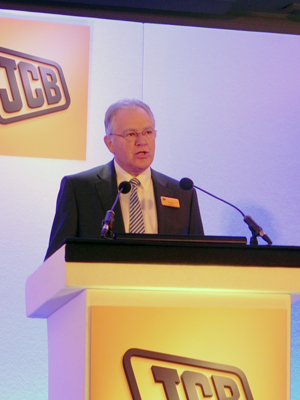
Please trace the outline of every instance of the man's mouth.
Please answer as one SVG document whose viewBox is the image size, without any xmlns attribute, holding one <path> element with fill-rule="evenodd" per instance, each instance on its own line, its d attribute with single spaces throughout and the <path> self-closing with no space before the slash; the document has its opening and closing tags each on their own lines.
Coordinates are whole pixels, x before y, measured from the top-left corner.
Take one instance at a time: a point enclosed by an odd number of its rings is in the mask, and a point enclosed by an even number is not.
<svg viewBox="0 0 300 400">
<path fill-rule="evenodd" d="M 140 151 L 136 153 L 136 156 L 139 157 L 144 157 L 148 155 L 148 152 L 146 151 Z"/>
</svg>

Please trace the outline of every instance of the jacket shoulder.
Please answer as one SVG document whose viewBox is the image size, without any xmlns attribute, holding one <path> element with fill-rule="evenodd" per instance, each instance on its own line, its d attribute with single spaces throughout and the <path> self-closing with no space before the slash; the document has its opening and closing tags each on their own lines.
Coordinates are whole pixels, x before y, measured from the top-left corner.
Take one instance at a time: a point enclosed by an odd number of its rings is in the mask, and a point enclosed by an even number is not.
<svg viewBox="0 0 300 400">
<path fill-rule="evenodd" d="M 152 178 L 164 186 L 169 185 L 178 188 L 179 186 L 179 181 L 171 177 L 154 170 L 151 170 Z"/>
<path fill-rule="evenodd" d="M 110 176 L 111 176 L 114 171 L 114 167 L 112 162 L 106 163 L 108 164 L 98 166 L 88 170 L 66 176 L 62 179 L 65 180 L 78 181 L 93 180 L 106 179 Z"/>
</svg>

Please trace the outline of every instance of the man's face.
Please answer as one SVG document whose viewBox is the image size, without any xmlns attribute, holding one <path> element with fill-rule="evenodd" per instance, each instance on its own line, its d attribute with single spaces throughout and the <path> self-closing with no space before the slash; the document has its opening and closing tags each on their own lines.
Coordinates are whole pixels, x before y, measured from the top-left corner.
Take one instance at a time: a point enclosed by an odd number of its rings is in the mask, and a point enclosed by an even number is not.
<svg viewBox="0 0 300 400">
<path fill-rule="evenodd" d="M 104 140 L 108 148 L 114 155 L 116 162 L 127 172 L 133 176 L 137 176 L 151 165 L 153 161 L 155 152 L 155 137 L 152 139 L 146 139 L 140 134 L 133 142 L 129 142 L 122 137 L 113 135 L 109 136 L 105 136 Z M 137 106 L 136 108 L 120 109 L 115 116 L 112 123 L 112 133 L 114 134 L 121 135 L 127 131 L 132 130 L 136 131 L 140 133 L 149 128 L 154 129 L 154 124 L 151 118 L 145 110 Z"/>
</svg>

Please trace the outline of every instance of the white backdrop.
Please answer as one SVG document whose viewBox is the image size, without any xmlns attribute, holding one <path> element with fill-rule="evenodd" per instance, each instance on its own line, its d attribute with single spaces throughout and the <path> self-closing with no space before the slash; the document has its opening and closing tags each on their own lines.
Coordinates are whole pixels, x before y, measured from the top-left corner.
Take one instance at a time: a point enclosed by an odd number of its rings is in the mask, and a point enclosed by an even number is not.
<svg viewBox="0 0 300 400">
<path fill-rule="evenodd" d="M 260 224 L 276 245 L 300 245 L 299 216 L 299 159 L 298 155 L 300 116 L 300 80 L 296 78 L 300 69 L 300 36 L 243 32 L 89 19 L 0 11 L 0 17 L 23 18 L 85 24 L 91 26 L 91 41 L 87 151 L 87 161 L 53 160 L 0 156 L 1 177 L 0 182 L 1 220 L 0 245 L 0 275 L 1 281 L 0 304 L 0 399 L 11 400 L 47 400 L 47 342 L 45 321 L 25 318 L 24 288 L 26 279 L 42 262 L 46 250 L 55 207 L 56 198 L 62 176 L 89 168 L 107 162 L 111 157 L 103 142 L 104 131 L 103 122 L 104 113 L 109 104 L 121 98 L 141 98 L 150 105 L 156 117 L 158 131 L 156 156 L 153 167 L 178 179 L 184 176 L 192 178 L 196 184 L 233 203 L 255 219 Z M 199 192 L 199 200 L 206 234 L 215 235 L 241 235 L 250 237 L 250 232 L 238 212 Z M 292 376 L 299 374 L 299 305 L 293 308 L 293 343 Z M 293 378 L 292 400 L 300 398 L 300 380 Z"/>
<path fill-rule="evenodd" d="M 300 189 L 298 183 L 300 179 L 300 159 L 298 155 L 300 116 L 299 110 L 300 98 L 300 80 L 296 78 L 300 65 L 300 38 L 297 36 L 159 25 L 145 25 L 144 100 L 153 105 L 158 127 L 158 148 L 154 166 L 179 179 L 184 176 L 190 176 L 197 185 L 236 205 L 256 220 L 277 245 L 300 245 L 299 210 Z M 250 231 L 237 211 L 200 193 L 199 197 L 206 234 L 250 236 Z"/>
</svg>

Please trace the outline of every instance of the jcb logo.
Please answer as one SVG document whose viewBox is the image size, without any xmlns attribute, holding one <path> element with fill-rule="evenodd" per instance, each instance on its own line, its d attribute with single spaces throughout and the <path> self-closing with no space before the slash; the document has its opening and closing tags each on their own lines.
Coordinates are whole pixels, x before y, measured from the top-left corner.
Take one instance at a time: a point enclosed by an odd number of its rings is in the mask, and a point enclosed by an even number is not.
<svg viewBox="0 0 300 400">
<path fill-rule="evenodd" d="M 57 63 L 44 59 L 0 47 L 0 123 L 6 124 L 64 110 L 70 106 L 70 98 L 62 69 Z"/>
<path fill-rule="evenodd" d="M 124 355 L 123 362 L 125 371 L 133 399 L 134 400 L 198 400 L 206 398 L 213 400 L 254 400 L 246 377 L 240 369 L 226 365 L 208 362 L 138 349 L 130 349 Z"/>
</svg>

